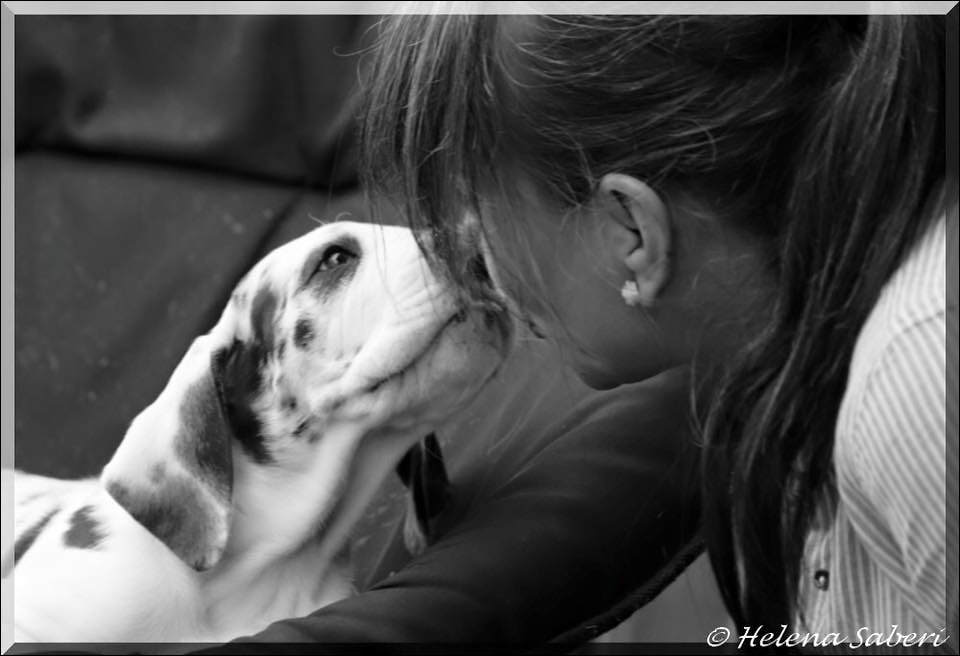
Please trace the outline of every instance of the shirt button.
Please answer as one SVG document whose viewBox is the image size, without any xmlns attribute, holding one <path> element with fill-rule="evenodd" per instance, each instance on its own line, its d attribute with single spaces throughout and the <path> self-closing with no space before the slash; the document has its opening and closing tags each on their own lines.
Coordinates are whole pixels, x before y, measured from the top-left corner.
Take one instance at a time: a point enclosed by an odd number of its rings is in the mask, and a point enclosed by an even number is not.
<svg viewBox="0 0 960 656">
<path fill-rule="evenodd" d="M 828 589 L 829 581 L 829 572 L 823 569 L 819 569 L 814 574 L 814 584 L 817 589 L 824 591 Z"/>
</svg>

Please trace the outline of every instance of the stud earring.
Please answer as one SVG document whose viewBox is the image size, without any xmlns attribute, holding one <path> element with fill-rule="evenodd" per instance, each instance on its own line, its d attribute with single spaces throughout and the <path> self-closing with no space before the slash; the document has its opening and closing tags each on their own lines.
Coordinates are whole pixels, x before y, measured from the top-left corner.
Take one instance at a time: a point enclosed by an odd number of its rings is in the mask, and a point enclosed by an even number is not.
<svg viewBox="0 0 960 656">
<path fill-rule="evenodd" d="M 624 284 L 621 290 L 621 295 L 625 303 L 630 306 L 635 307 L 640 305 L 643 303 L 637 283 L 632 280 L 628 280 Z"/>
</svg>

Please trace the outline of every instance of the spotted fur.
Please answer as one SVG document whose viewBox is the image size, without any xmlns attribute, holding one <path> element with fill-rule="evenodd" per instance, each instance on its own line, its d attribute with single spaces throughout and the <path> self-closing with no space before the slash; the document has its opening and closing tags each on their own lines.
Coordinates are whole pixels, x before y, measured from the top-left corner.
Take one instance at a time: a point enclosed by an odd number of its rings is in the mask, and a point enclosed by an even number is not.
<svg viewBox="0 0 960 656">
<path fill-rule="evenodd" d="M 96 549 L 106 537 L 106 532 L 94 516 L 94 506 L 86 505 L 74 511 L 71 516 L 69 529 L 64 534 L 63 542 L 65 546 L 80 549 Z"/>
<path fill-rule="evenodd" d="M 315 336 L 313 326 L 309 319 L 305 318 L 299 318 L 295 324 L 294 339 L 294 344 L 299 348 L 303 350 L 309 348 Z"/>
<path fill-rule="evenodd" d="M 307 614 L 352 592 L 348 564 L 339 556 L 347 550 L 349 532 L 381 483 L 408 450 L 474 393 L 494 373 L 506 347 L 503 328 L 492 329 L 481 311 L 463 307 L 457 295 L 430 272 L 409 230 L 348 223 L 325 225 L 269 254 L 239 282 L 214 329 L 194 341 L 156 400 L 136 416 L 99 478 L 65 482 L 16 472 L 17 535 L 9 562 L 15 568 L 16 640 L 60 642 L 220 641 L 256 632 L 275 620 Z M 420 496 L 413 512 L 438 509 L 422 501 L 424 485 L 406 481 Z"/>
<path fill-rule="evenodd" d="M 14 563 L 18 562 L 29 549 L 48 523 L 57 513 L 57 508 L 49 512 L 16 537 L 13 550 L 14 554 Z"/>
</svg>

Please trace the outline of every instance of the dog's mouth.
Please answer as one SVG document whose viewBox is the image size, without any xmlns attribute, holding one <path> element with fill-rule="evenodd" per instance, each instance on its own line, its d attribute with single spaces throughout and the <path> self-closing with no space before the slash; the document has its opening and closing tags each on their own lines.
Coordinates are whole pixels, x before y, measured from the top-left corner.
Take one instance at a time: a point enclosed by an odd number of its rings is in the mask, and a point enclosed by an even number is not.
<svg viewBox="0 0 960 656">
<path fill-rule="evenodd" d="M 366 387 L 365 393 L 374 393 L 378 391 L 387 384 L 400 378 L 418 365 L 426 356 L 430 352 L 437 346 L 449 327 L 455 323 L 456 314 L 438 329 L 431 339 L 427 341 L 424 347 L 416 353 L 404 364 L 392 372 L 382 376 Z"/>
<path fill-rule="evenodd" d="M 365 393 L 375 393 L 386 385 L 399 379 L 419 366 L 431 353 L 435 351 L 448 332 L 455 326 L 469 321 L 471 313 L 479 311 L 482 315 L 479 320 L 483 322 L 484 330 L 493 337 L 495 347 L 502 358 L 508 349 L 512 332 L 504 307 L 500 303 L 491 301 L 473 303 L 468 307 L 463 307 L 443 322 L 428 341 L 401 366 L 389 373 L 378 378 L 365 388 Z"/>
</svg>

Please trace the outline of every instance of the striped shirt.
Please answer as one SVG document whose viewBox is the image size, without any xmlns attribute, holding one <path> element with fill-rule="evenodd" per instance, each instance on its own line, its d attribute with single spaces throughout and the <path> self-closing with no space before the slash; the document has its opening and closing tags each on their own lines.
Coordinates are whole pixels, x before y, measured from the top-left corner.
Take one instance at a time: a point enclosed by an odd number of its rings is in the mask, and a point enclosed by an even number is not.
<svg viewBox="0 0 960 656">
<path fill-rule="evenodd" d="M 955 297 L 947 304 L 946 257 L 948 238 L 956 245 L 957 217 L 955 213 L 932 226 L 887 284 L 858 337 L 837 422 L 833 455 L 837 488 L 836 503 L 821 511 L 806 542 L 800 585 L 802 614 L 796 624 L 800 632 L 836 633 L 855 644 L 877 631 L 886 640 L 891 633 L 938 634 L 954 652 L 960 643 L 957 627 L 957 420 L 955 399 L 946 415 L 946 334 L 948 322 L 955 344 L 957 308 Z"/>
</svg>

